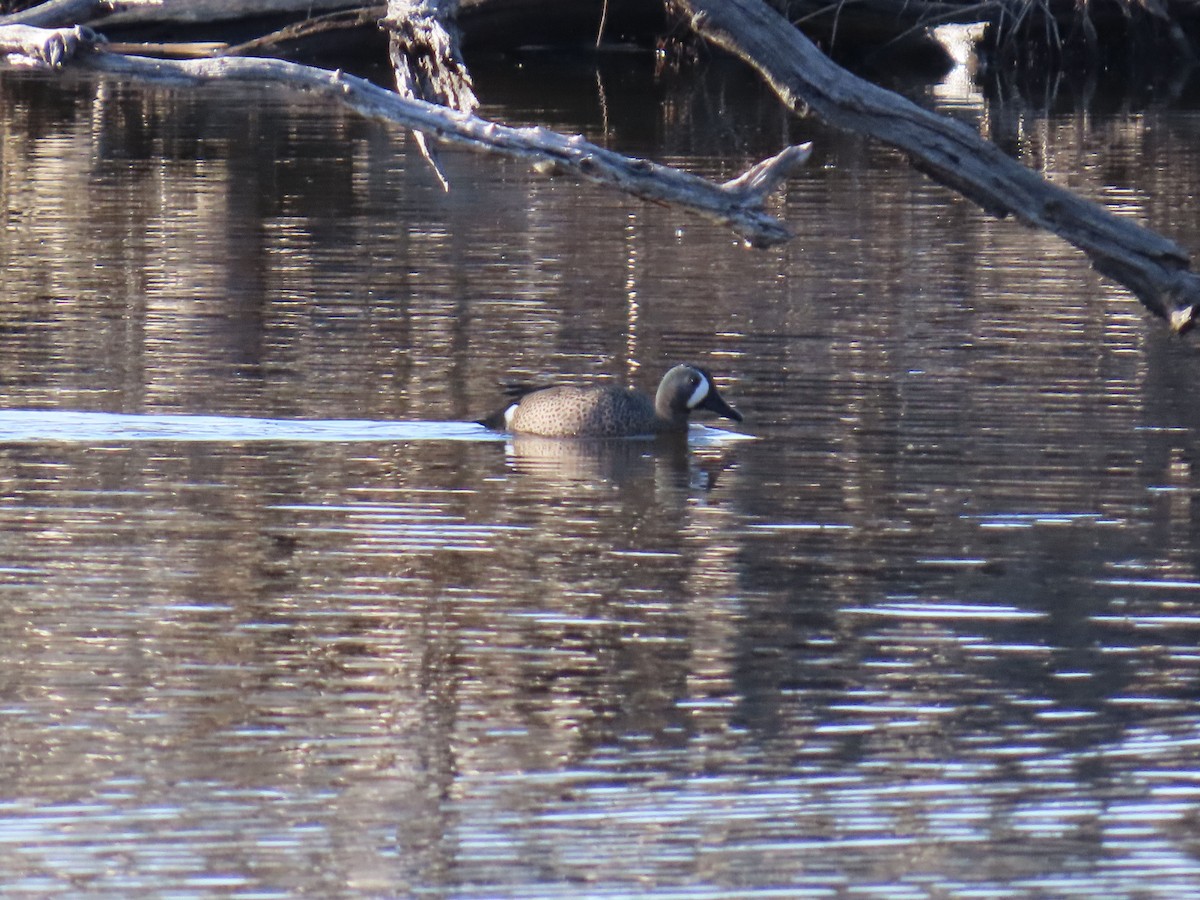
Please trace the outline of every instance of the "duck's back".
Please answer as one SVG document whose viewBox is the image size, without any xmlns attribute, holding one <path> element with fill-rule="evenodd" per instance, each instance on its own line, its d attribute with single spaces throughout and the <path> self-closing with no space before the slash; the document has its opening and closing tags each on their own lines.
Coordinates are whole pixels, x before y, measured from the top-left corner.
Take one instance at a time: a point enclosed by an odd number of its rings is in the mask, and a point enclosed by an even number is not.
<svg viewBox="0 0 1200 900">
<path fill-rule="evenodd" d="M 663 430 L 665 423 L 656 415 L 653 403 L 643 396 L 616 388 L 583 388 L 568 386 L 558 386 L 537 391 L 525 396 L 508 411 L 507 424 L 510 431 L 553 437 L 572 437 L 581 436 L 612 437 L 650 435 Z"/>
</svg>

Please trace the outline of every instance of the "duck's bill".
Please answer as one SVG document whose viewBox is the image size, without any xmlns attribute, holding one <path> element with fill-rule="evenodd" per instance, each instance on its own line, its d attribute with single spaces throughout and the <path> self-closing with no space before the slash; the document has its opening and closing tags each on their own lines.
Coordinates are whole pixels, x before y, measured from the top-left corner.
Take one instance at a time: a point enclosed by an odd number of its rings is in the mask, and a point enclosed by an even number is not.
<svg viewBox="0 0 1200 900">
<path fill-rule="evenodd" d="M 698 408 L 707 410 L 712 412 L 719 416 L 738 422 L 744 421 L 742 414 L 732 407 L 714 390 L 709 392 L 706 398 L 699 404 Z"/>
</svg>

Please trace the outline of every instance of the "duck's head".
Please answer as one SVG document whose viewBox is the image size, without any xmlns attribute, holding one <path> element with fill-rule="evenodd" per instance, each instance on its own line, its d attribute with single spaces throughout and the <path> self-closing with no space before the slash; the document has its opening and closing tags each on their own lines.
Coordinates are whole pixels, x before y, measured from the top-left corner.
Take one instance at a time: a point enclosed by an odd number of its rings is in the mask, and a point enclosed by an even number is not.
<svg viewBox="0 0 1200 900">
<path fill-rule="evenodd" d="M 660 415 L 673 420 L 684 419 L 693 411 L 706 410 L 740 423 L 744 417 L 721 398 L 710 372 L 698 366 L 683 364 L 671 368 L 664 376 L 657 391 L 655 405 Z"/>
</svg>

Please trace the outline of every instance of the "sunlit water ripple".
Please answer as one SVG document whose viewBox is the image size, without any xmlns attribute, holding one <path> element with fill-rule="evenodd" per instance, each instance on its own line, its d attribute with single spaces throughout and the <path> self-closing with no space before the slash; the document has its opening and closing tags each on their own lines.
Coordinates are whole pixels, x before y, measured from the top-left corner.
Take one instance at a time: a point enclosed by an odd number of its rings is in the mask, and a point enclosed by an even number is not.
<svg viewBox="0 0 1200 900">
<path fill-rule="evenodd" d="M 0 443 L 70 443 L 79 444 L 140 441 L 241 443 L 266 441 L 279 442 L 332 442 L 499 441 L 512 440 L 509 435 L 490 430 L 476 423 L 426 421 L 392 422 L 361 420 L 299 420 L 197 415 L 149 415 L 57 410 L 0 410 Z M 693 424 L 688 433 L 689 442 L 704 445 L 748 439 L 752 436 Z"/>
</svg>

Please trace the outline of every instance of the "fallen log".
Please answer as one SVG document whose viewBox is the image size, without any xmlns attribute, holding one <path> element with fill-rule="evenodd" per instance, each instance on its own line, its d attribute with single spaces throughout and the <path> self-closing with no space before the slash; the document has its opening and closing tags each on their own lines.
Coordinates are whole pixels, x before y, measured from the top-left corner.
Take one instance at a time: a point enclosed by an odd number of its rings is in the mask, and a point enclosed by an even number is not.
<svg viewBox="0 0 1200 900">
<path fill-rule="evenodd" d="M 694 31 L 747 62 L 761 74 L 785 104 L 799 114 L 809 109 L 830 124 L 875 138 L 906 153 L 914 166 L 1000 218 L 1010 215 L 1030 225 L 1049 230 L 1086 253 L 1096 271 L 1126 286 L 1151 312 L 1167 320 L 1172 330 L 1180 334 L 1193 328 L 1200 299 L 1200 277 L 1189 269 L 1189 256 L 1178 244 L 1051 183 L 1011 158 L 964 123 L 931 112 L 894 93 L 858 77 L 837 66 L 791 24 L 760 0 L 673 0 L 690 19 Z"/>
<path fill-rule="evenodd" d="M 464 112 L 472 112 L 478 105 L 471 78 L 461 55 L 459 36 L 454 18 L 457 12 L 458 0 L 389 0 L 387 14 L 379 24 L 391 37 L 390 53 L 395 73 L 399 95 L 433 102 Z"/>
<path fill-rule="evenodd" d="M 329 22 L 338 22 L 341 28 L 358 15 L 377 20 L 387 15 L 387 0 L 183 0 L 51 0 L 1 18 L 0 25 L 25 24 L 46 27 L 63 27 L 79 24 L 114 32 L 126 32 L 150 26 L 177 26 L 182 29 L 258 18 L 287 17 L 302 36 L 327 29 Z M 665 30 L 666 20 L 664 3 L 644 0 L 572 0 L 568 3 L 547 3 L 543 0 L 456 0 L 464 42 L 476 48 L 507 49 L 520 45 L 570 42 L 576 44 L 612 34 L 619 39 L 630 32 L 648 41 Z M 318 24 L 316 20 L 335 14 L 350 17 Z M 234 42 L 248 43 L 267 38 L 265 33 Z M 424 0 L 425 5 L 441 4 L 445 0 Z"/>
<path fill-rule="evenodd" d="M 148 3 L 135 0 L 111 0 L 106 5 L 113 8 L 103 19 L 104 27 L 126 27 L 134 25 L 172 23 L 181 25 L 236 21 L 240 19 L 282 15 L 292 15 L 304 20 L 320 13 L 357 8 L 366 5 L 360 0 L 252 0 L 158 0 Z M 95 21 L 83 23 L 98 25 Z"/>
<path fill-rule="evenodd" d="M 764 211 L 765 200 L 810 156 L 811 144 L 792 146 L 722 185 L 648 160 L 630 158 L 587 142 L 581 136 L 567 136 L 542 128 L 512 128 L 417 99 L 406 99 L 355 76 L 280 60 L 228 57 L 188 60 L 159 59 L 108 52 L 104 43 L 86 28 L 34 29 L 27 26 L 0 27 L 0 54 L 21 54 L 28 63 L 62 66 L 147 82 L 174 85 L 193 85 L 216 81 L 274 84 L 331 98 L 364 116 L 419 131 L 435 140 L 531 161 L 540 172 L 570 172 L 586 180 L 614 188 L 652 202 L 675 205 L 731 228 L 752 246 L 765 247 L 789 241 L 791 233 L 781 221 Z"/>
<path fill-rule="evenodd" d="M 112 4 L 103 0 L 47 0 L 49 1 L 22 11 L 0 17 L 0 26 L 24 25 L 48 28 L 69 26 L 84 23 L 98 16 L 112 11 Z"/>
<path fill-rule="evenodd" d="M 28 25 L 0 25 L 0 61 L 17 66 L 32 66 L 56 68 L 76 55 L 80 45 L 96 41 L 96 36 L 84 27 L 46 29 Z"/>
<path fill-rule="evenodd" d="M 397 93 L 404 98 L 422 100 L 471 114 L 478 105 L 471 78 L 461 55 L 457 26 L 454 20 L 459 0 L 389 0 L 386 16 L 379 25 L 389 33 L 389 55 L 392 63 Z M 449 183 L 434 153 L 421 132 L 415 132 L 418 148 L 431 166 L 445 191 L 449 191 Z"/>
</svg>

